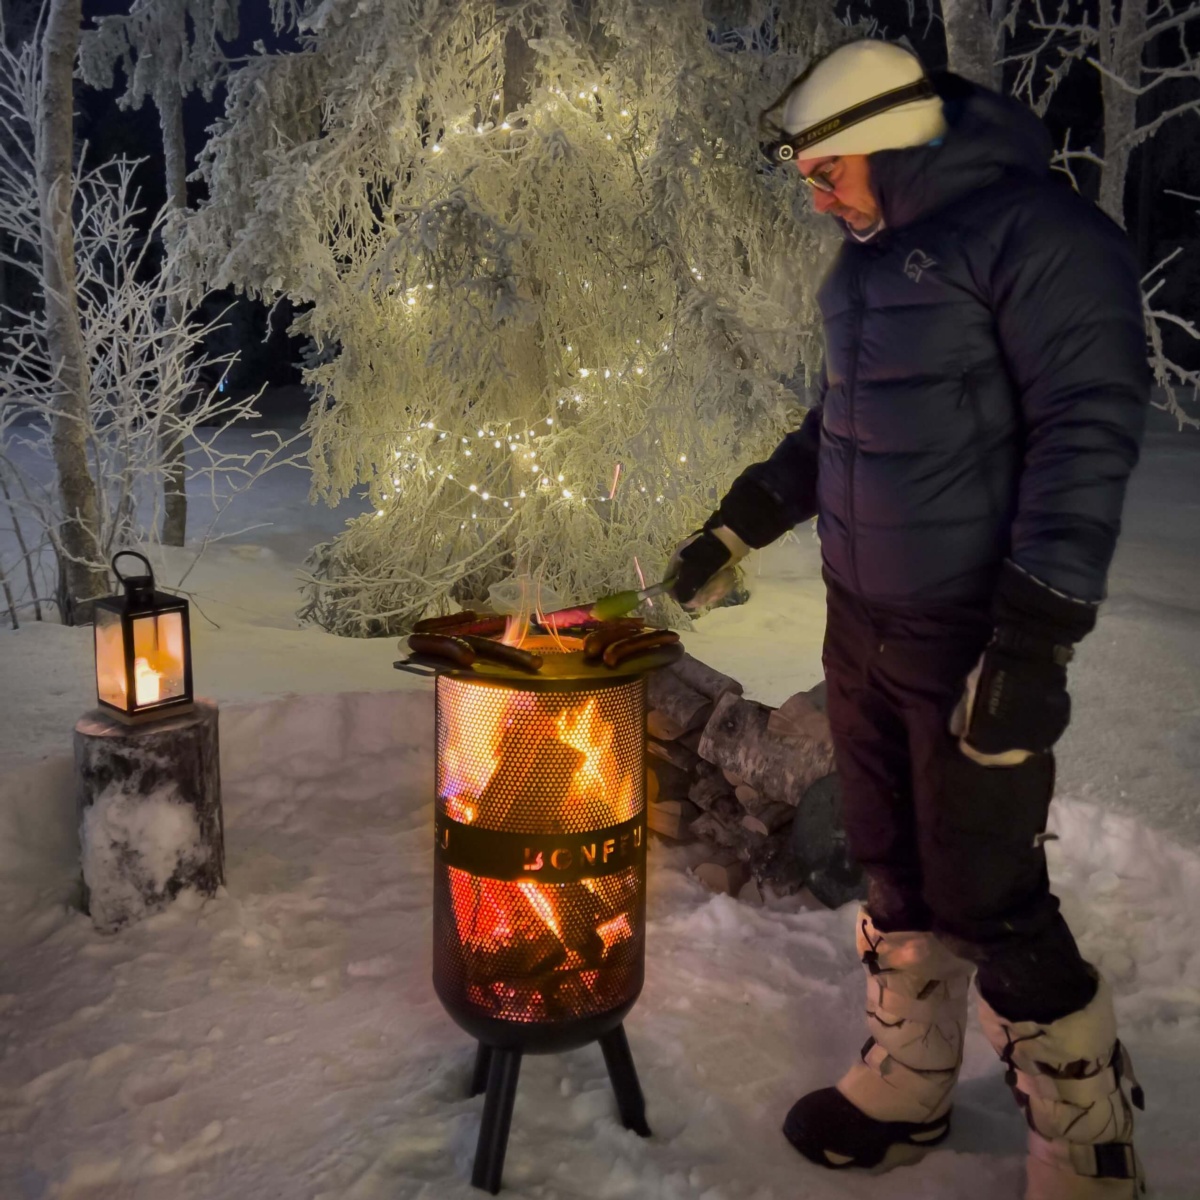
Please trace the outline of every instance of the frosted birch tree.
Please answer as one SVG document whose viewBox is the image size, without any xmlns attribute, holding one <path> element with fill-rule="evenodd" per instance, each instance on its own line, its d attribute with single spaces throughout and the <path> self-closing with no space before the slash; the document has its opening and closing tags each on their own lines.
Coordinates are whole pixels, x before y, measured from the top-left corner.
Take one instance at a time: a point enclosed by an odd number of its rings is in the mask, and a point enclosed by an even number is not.
<svg viewBox="0 0 1200 1200">
<path fill-rule="evenodd" d="M 948 69 L 978 83 L 994 88 L 1003 86 L 997 59 L 997 47 L 1007 0 L 966 0 L 940 0 L 946 44 Z"/>
<path fill-rule="evenodd" d="M 37 206 L 33 216 L 40 231 L 41 284 L 44 301 L 45 336 L 53 371 L 52 440 L 61 509 L 59 537 L 64 577 L 60 589 L 60 609 L 65 624 L 90 617 L 90 601 L 106 591 L 107 571 L 102 567 L 95 533 L 98 523 L 98 501 L 88 462 L 86 426 L 89 389 L 88 368 L 79 320 L 71 202 L 73 191 L 73 77 L 81 20 L 81 0 L 48 0 L 41 40 L 41 71 L 36 77 L 33 143 Z"/>
<path fill-rule="evenodd" d="M 81 35 L 80 70 L 85 81 L 96 88 L 112 89 L 116 66 L 122 67 L 126 87 L 118 102 L 121 107 L 138 109 L 147 98 L 152 99 L 160 118 L 168 208 L 181 210 L 187 207 L 187 162 L 183 118 L 183 98 L 198 89 L 208 98 L 229 67 L 223 44 L 238 36 L 237 0 L 135 0 L 127 14 L 99 18 L 96 28 Z M 186 464 L 184 443 L 176 439 L 161 446 L 164 465 L 163 542 L 175 546 L 184 545 L 187 521 Z M 183 313 L 174 312 L 171 319 L 178 323 Z"/>
<path fill-rule="evenodd" d="M 314 554 L 307 613 L 336 632 L 367 635 L 404 628 L 422 613 L 485 597 L 490 584 L 518 574 L 574 599 L 631 584 L 637 567 L 660 573 L 671 545 L 705 518 L 721 488 L 800 418 L 797 390 L 821 356 L 812 294 L 825 264 L 803 192 L 760 158 L 756 114 L 805 63 L 814 41 L 832 36 L 830 15 L 815 5 L 747 5 L 741 50 L 721 49 L 700 0 L 515 0 L 511 3 L 325 0 L 302 20 L 303 53 L 259 56 L 229 77 L 227 110 L 200 162 L 211 200 L 188 220 L 188 249 L 195 278 L 304 307 L 295 329 L 311 338 L 312 462 L 317 493 L 332 500 L 365 488 L 373 510 Z"/>
<path fill-rule="evenodd" d="M 153 542 L 159 521 L 165 471 L 161 445 L 186 442 L 194 454 L 191 479 L 211 484 L 215 516 L 263 472 L 291 462 L 287 444 L 275 434 L 228 446 L 223 440 L 230 424 L 252 414 L 256 395 L 237 399 L 202 381 L 202 372 L 220 380 L 232 356 L 208 357 L 202 346 L 217 324 L 191 320 L 182 278 L 150 268 L 148 258 L 172 210 L 144 213 L 132 183 L 134 164 L 119 160 L 89 168 L 68 159 L 49 190 L 39 186 L 49 154 L 43 149 L 46 53 L 36 37 L 14 50 L 0 42 L 0 258 L 44 303 L 11 308 L 0 332 L 0 586 L 13 625 L 23 609 L 41 619 L 48 605 L 57 606 L 64 621 L 85 620 L 87 601 L 109 590 L 107 562 L 116 549 Z M 54 241 L 46 251 L 44 228 L 53 219 Z M 47 196 L 54 202 L 47 219 L 44 215 Z M 75 494 L 87 500 L 71 507 Z"/>
<path fill-rule="evenodd" d="M 1010 34 L 1020 27 L 1035 37 L 1032 45 L 1006 59 L 1015 73 L 1011 90 L 1044 116 L 1068 73 L 1078 69 L 1093 72 L 1099 83 L 1103 119 L 1100 145 L 1072 147 L 1069 136 L 1056 160 L 1075 182 L 1075 168 L 1083 162 L 1098 172 L 1097 199 L 1100 207 L 1122 226 L 1126 224 L 1126 187 L 1133 150 L 1150 142 L 1164 127 L 1182 120 L 1194 125 L 1200 114 L 1200 58 L 1192 47 L 1200 33 L 1200 4 L 1185 0 L 1147 0 L 1124 4 L 1114 0 L 1055 0 L 1052 8 L 1043 0 L 1013 0 L 1005 24 Z M 1162 309 L 1154 302 L 1166 269 L 1179 253 L 1178 249 L 1149 269 L 1143 280 L 1148 339 L 1157 382 L 1165 391 L 1167 408 L 1181 423 L 1200 424 L 1182 406 L 1181 391 L 1189 388 L 1194 399 L 1200 386 L 1200 372 L 1174 361 L 1165 351 L 1164 328 L 1174 327 L 1200 347 L 1200 331 L 1194 322 Z"/>
</svg>

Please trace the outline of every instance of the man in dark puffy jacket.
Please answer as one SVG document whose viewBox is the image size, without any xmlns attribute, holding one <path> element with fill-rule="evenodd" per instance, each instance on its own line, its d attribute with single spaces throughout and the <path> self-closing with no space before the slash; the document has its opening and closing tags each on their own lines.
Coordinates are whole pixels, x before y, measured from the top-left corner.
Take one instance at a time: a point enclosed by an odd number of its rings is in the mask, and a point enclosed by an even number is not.
<svg viewBox="0 0 1200 1200">
<path fill-rule="evenodd" d="M 1066 669 L 1076 643 L 1093 628 L 1118 530 L 1127 479 L 1137 460 L 1149 389 L 1137 270 L 1121 230 L 1049 172 L 1050 139 L 1025 107 L 949 74 L 930 80 L 910 53 L 873 40 L 844 46 L 810 68 L 777 104 L 776 161 L 795 160 L 819 210 L 839 220 L 846 239 L 819 293 L 827 347 L 819 402 L 770 457 L 741 474 L 701 533 L 677 551 L 675 596 L 693 608 L 710 599 L 726 565 L 817 514 L 829 600 L 824 662 L 849 846 L 869 875 L 868 901 L 858 920 L 858 944 L 868 975 L 869 1042 L 839 1085 L 806 1095 L 789 1112 L 783 1132 L 801 1153 L 824 1166 L 886 1167 L 917 1157 L 949 1132 L 951 1093 L 961 1061 L 970 973 L 976 971 L 982 1020 L 1029 1122 L 1028 1200 L 1114 1200 L 1138 1195 L 1126 1053 L 1117 1040 L 1109 988 L 1080 954 L 1050 890 L 1042 844 L 1055 775 L 1052 748 L 1069 721 Z"/>
</svg>

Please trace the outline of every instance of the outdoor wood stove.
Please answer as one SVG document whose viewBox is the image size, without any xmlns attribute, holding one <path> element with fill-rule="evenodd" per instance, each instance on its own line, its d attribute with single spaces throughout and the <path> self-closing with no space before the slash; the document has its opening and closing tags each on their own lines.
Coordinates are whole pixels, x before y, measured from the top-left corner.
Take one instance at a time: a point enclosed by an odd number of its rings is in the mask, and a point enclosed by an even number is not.
<svg viewBox="0 0 1200 1200">
<path fill-rule="evenodd" d="M 436 773 L 433 979 L 435 990 L 451 1017 L 479 1043 L 470 1094 L 487 1093 L 471 1183 L 495 1194 L 499 1189 L 522 1055 L 565 1051 L 599 1041 L 625 1126 L 648 1137 L 644 1101 L 622 1022 L 642 989 L 644 970 L 646 817 L 645 784 L 645 673 L 672 656 L 673 646 L 643 654 L 615 667 L 584 660 L 581 640 L 552 636 L 521 643 L 544 657 L 536 673 L 482 658 L 461 667 L 415 655 L 405 666 L 424 662 L 436 675 Z"/>
</svg>

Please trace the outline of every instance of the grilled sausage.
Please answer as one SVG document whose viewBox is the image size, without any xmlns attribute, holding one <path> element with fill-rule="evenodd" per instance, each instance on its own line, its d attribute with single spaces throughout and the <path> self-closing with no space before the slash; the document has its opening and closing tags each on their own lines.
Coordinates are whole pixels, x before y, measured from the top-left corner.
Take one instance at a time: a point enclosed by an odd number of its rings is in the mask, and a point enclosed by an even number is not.
<svg viewBox="0 0 1200 1200">
<path fill-rule="evenodd" d="M 475 636 L 486 637 L 502 634 L 506 629 L 509 618 L 503 615 L 482 615 L 467 623 L 438 631 L 457 637 Z"/>
<path fill-rule="evenodd" d="M 448 629 L 469 624 L 478 618 L 478 614 L 471 609 L 458 612 L 424 619 L 416 623 L 413 628 L 414 633 L 433 633 L 444 632 Z"/>
<path fill-rule="evenodd" d="M 422 633 L 414 633 L 408 636 L 408 646 L 416 654 L 443 659 L 458 666 L 469 667 L 475 662 L 476 652 L 467 642 L 459 638 L 442 634 Z"/>
<path fill-rule="evenodd" d="M 645 633 L 635 635 L 612 643 L 605 648 L 602 655 L 605 665 L 614 668 L 628 659 L 652 651 L 679 644 L 680 640 L 679 634 L 670 630 L 652 630 Z"/>
<path fill-rule="evenodd" d="M 606 647 L 615 642 L 629 638 L 641 632 L 644 628 L 644 622 L 636 618 L 605 622 L 588 634 L 584 643 L 584 658 L 589 661 L 595 661 L 601 658 Z"/>
<path fill-rule="evenodd" d="M 461 638 L 478 657 L 492 660 L 505 665 L 531 672 L 538 672 L 543 664 L 543 658 L 539 655 L 480 636 L 466 635 Z"/>
</svg>

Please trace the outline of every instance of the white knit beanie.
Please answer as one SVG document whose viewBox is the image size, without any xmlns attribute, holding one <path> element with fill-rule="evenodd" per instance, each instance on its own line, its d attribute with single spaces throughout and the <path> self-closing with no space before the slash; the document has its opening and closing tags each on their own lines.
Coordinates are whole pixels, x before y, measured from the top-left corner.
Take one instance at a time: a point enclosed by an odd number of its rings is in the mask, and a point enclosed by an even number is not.
<svg viewBox="0 0 1200 1200">
<path fill-rule="evenodd" d="M 774 107 L 782 110 L 778 125 L 787 135 L 796 158 L 822 158 L 838 155 L 863 154 L 922 145 L 942 136 L 946 130 L 942 101 L 932 93 L 920 61 L 903 47 L 878 40 L 864 40 L 846 44 L 813 65 Z M 781 157 L 794 157 L 786 152 Z"/>
</svg>

